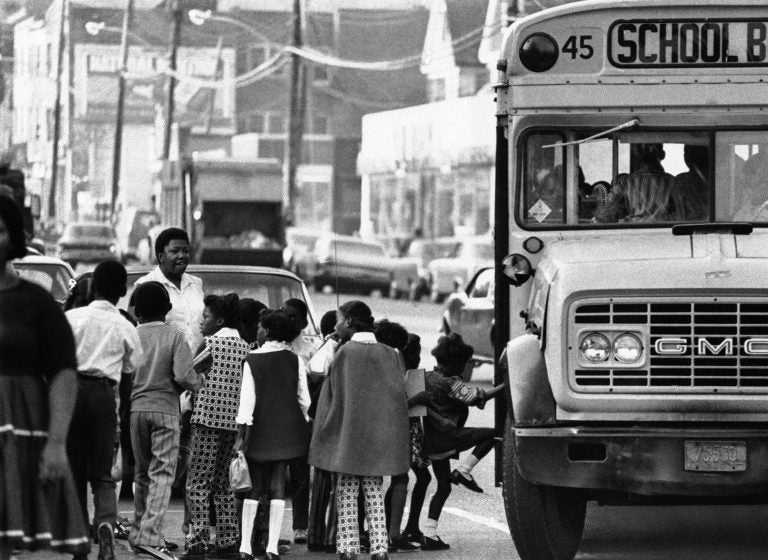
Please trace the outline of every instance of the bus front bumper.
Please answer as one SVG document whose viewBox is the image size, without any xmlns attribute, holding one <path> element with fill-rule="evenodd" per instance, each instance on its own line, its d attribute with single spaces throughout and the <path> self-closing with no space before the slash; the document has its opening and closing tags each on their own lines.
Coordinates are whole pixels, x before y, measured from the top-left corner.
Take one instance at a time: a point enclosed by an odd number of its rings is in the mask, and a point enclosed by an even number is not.
<svg viewBox="0 0 768 560">
<path fill-rule="evenodd" d="M 768 492 L 768 429 L 722 428 L 699 429 L 666 427 L 656 428 L 644 426 L 623 428 L 589 427 L 513 428 L 518 468 L 523 478 L 532 483 L 555 486 L 622 491 L 645 495 L 727 496 Z"/>
</svg>

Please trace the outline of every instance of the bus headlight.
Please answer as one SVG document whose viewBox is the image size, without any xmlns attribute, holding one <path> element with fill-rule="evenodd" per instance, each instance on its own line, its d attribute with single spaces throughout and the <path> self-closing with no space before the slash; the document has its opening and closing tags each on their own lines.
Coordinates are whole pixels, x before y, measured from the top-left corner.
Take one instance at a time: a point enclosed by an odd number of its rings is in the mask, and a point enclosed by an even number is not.
<svg viewBox="0 0 768 560">
<path fill-rule="evenodd" d="M 542 33 L 534 33 L 526 38 L 523 42 L 519 52 L 519 57 L 522 64 L 529 70 L 533 72 L 543 72 L 548 70 L 553 67 L 557 60 L 559 52 L 558 47 L 554 39 L 549 35 Z"/>
<path fill-rule="evenodd" d="M 629 333 L 624 333 L 615 338 L 613 345 L 613 350 L 614 358 L 619 362 L 623 364 L 631 364 L 636 362 L 642 357 L 643 347 L 641 341 L 637 336 Z"/>
<path fill-rule="evenodd" d="M 610 357 L 611 346 L 609 340 L 604 335 L 597 333 L 590 333 L 583 338 L 580 345 L 580 350 L 584 359 L 591 363 L 598 363 L 606 361 Z"/>
</svg>

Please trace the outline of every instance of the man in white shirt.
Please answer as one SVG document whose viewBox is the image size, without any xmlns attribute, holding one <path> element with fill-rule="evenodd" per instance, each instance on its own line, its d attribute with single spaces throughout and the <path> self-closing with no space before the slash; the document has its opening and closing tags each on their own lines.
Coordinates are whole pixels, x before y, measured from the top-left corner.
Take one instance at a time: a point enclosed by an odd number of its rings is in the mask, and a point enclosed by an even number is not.
<svg viewBox="0 0 768 560">
<path fill-rule="evenodd" d="M 65 313 L 75 337 L 78 366 L 78 389 L 74 412 L 67 440 L 68 454 L 85 521 L 88 523 L 86 486 L 89 481 L 94 497 L 94 528 L 108 523 L 108 543 L 100 542 L 100 550 L 107 550 L 104 560 L 113 560 L 112 532 L 117 520 L 117 497 L 111 471 L 117 439 L 117 400 L 116 389 L 122 374 L 133 374 L 142 363 L 141 345 L 135 327 L 121 315 L 115 304 L 126 292 L 127 273 L 124 267 L 116 261 L 107 261 L 99 264 L 94 271 L 92 282 L 94 300 L 87 306 L 69 310 Z M 98 533 L 101 542 L 103 533 L 100 527 Z"/>
<path fill-rule="evenodd" d="M 158 235 L 155 244 L 155 254 L 158 264 L 156 268 L 136 281 L 136 285 L 150 281 L 156 281 L 164 285 L 168 291 L 171 300 L 172 308 L 166 317 L 166 322 L 182 331 L 194 355 L 203 341 L 199 328 L 204 308 L 204 300 L 203 284 L 201 279 L 186 273 L 190 257 L 190 244 L 187 232 L 179 228 L 167 228 Z"/>
</svg>

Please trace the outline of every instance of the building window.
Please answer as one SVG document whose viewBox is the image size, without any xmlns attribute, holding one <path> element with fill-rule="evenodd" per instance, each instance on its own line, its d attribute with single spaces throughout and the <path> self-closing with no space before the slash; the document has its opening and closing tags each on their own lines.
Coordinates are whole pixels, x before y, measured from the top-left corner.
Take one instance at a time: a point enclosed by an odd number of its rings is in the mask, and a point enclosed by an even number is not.
<svg viewBox="0 0 768 560">
<path fill-rule="evenodd" d="M 281 114 L 270 114 L 268 120 L 268 132 L 271 134 L 281 134 L 285 133 L 285 117 Z"/>
<path fill-rule="evenodd" d="M 437 78 L 429 80 L 429 98 L 432 102 L 444 100 L 446 97 L 446 93 L 445 78 Z"/>
<path fill-rule="evenodd" d="M 236 75 L 240 75 L 245 74 L 248 70 L 248 49 L 244 48 L 238 48 L 236 52 Z"/>
<path fill-rule="evenodd" d="M 324 115 L 314 115 L 312 119 L 311 133 L 316 134 L 328 134 L 328 118 Z"/>
<path fill-rule="evenodd" d="M 254 113 L 247 116 L 247 132 L 256 133 L 265 133 L 265 115 L 257 113 Z"/>
<path fill-rule="evenodd" d="M 313 67 L 313 75 L 314 81 L 328 81 L 328 72 L 326 67 L 317 65 Z"/>
<path fill-rule="evenodd" d="M 253 69 L 259 66 L 265 62 L 267 58 L 268 51 L 268 47 L 259 45 L 250 47 L 249 52 L 249 69 Z"/>
</svg>

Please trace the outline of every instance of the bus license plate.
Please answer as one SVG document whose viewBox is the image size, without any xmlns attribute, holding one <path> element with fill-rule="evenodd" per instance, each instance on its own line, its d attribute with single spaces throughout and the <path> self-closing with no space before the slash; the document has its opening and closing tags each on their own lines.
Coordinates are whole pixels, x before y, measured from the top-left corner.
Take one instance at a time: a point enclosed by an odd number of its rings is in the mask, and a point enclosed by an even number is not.
<svg viewBox="0 0 768 560">
<path fill-rule="evenodd" d="M 731 472 L 746 471 L 746 443 L 742 441 L 685 441 L 685 471 L 719 472 Z"/>
</svg>

